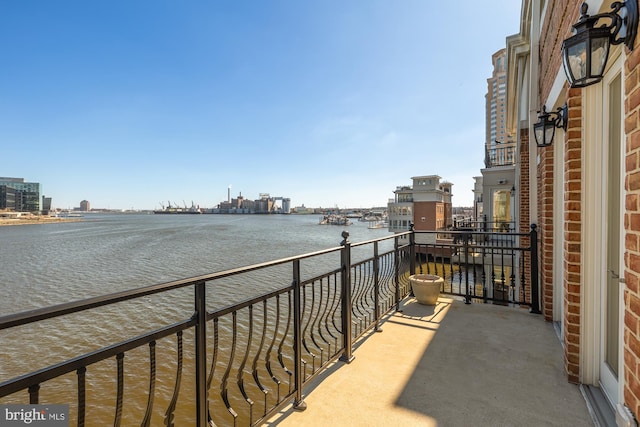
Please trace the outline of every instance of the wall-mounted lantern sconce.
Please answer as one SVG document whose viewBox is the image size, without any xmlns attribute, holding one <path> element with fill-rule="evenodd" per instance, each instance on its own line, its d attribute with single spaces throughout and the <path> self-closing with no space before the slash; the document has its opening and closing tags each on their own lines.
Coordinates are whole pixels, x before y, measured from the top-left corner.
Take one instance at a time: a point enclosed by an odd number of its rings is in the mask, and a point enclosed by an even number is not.
<svg viewBox="0 0 640 427">
<path fill-rule="evenodd" d="M 625 0 L 612 3 L 610 12 L 591 16 L 587 15 L 588 5 L 585 1 L 581 6 L 581 15 L 579 21 L 573 25 L 573 36 L 563 41 L 562 54 L 564 69 L 570 86 L 574 88 L 584 87 L 600 82 L 605 70 L 611 44 L 617 44 L 624 43 L 632 51 L 637 31 L 638 21 L 638 5 L 637 0 Z M 603 24 L 596 28 L 597 23 Z"/>
<path fill-rule="evenodd" d="M 510 194 L 512 198 L 515 197 L 516 191 L 515 185 L 512 185 L 512 187 L 510 191 Z"/>
<path fill-rule="evenodd" d="M 538 115 L 539 121 L 534 124 L 534 136 L 538 147 L 547 147 L 551 145 L 553 141 L 556 128 L 563 128 L 566 132 L 568 109 L 567 104 L 565 104 L 561 107 L 558 107 L 557 112 L 546 113 L 546 107 L 543 105 L 542 113 Z"/>
</svg>

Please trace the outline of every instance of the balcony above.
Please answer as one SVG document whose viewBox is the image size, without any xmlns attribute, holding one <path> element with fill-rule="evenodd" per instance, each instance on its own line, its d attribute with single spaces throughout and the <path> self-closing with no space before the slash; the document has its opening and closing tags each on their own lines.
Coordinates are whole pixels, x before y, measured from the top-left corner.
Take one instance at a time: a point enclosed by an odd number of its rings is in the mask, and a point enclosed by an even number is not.
<svg viewBox="0 0 640 427">
<path fill-rule="evenodd" d="M 497 142 L 494 144 L 485 146 L 485 167 L 490 168 L 504 166 L 511 166 L 516 164 L 516 153 L 517 147 L 515 142 L 501 143 Z"/>
</svg>

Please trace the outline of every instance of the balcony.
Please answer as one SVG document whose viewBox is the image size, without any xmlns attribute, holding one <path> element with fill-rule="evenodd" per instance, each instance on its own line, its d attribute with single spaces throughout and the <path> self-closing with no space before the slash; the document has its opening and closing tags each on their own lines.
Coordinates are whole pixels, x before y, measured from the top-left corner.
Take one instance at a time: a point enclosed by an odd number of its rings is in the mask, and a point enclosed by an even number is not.
<svg viewBox="0 0 640 427">
<path fill-rule="evenodd" d="M 516 164 L 516 152 L 517 146 L 515 142 L 502 143 L 496 142 L 497 144 L 491 147 L 486 145 L 485 150 L 485 168 L 491 168 L 503 166 L 512 166 Z"/>
<path fill-rule="evenodd" d="M 465 305 L 462 301 L 441 296 L 437 307 L 423 306 L 410 297 L 402 303 L 402 311 L 389 314 L 381 325 L 382 333 L 375 333 L 357 345 L 352 364 L 336 363 L 326 373 L 309 385 L 305 400 L 308 408 L 302 413 L 287 407 L 266 424 L 280 427 L 341 425 L 366 426 L 581 426 L 594 425 L 579 386 L 567 383 L 563 362 L 563 350 L 552 325 L 521 307 L 504 307 L 488 304 Z"/>
<path fill-rule="evenodd" d="M 68 404 L 71 425 L 187 425 L 248 426 L 289 422 L 300 425 L 326 424 L 321 418 L 362 420 L 401 416 L 455 425 L 465 416 L 493 425 L 492 420 L 520 420 L 519 424 L 548 417 L 562 426 L 562 411 L 554 411 L 553 395 L 563 402 L 562 409 L 577 420 L 583 419 L 569 411 L 570 388 L 562 371 L 562 351 L 551 326 L 534 313 L 538 313 L 537 238 L 535 227 L 529 234 L 447 231 L 447 242 L 428 243 L 424 237 L 438 232 L 412 232 L 351 244 L 345 231 L 340 246 L 311 253 L 0 317 L 0 338 L 5 353 L 13 356 L 0 369 L 0 403 Z M 446 295 L 435 308 L 416 304 L 410 297 L 409 275 L 415 273 L 437 274 L 445 279 L 440 294 Z M 263 295 L 243 295 L 243 284 L 253 281 L 266 285 Z M 105 319 L 118 326 L 117 339 L 105 336 Z M 48 350 L 37 363 L 32 352 L 34 342 Z M 215 292 L 220 289 L 239 290 L 236 294 Z M 305 412 L 286 416 L 292 408 Z M 126 313 L 136 312 L 135 322 Z"/>
</svg>

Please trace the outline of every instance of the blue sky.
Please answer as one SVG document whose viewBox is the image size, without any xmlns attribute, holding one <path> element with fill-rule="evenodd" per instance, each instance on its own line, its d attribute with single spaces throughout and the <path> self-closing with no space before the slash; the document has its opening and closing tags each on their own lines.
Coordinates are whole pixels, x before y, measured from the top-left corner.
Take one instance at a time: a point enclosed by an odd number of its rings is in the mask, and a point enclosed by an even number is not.
<svg viewBox="0 0 640 427">
<path fill-rule="evenodd" d="M 411 176 L 436 174 L 453 183 L 454 206 L 472 205 L 473 178 L 483 166 L 486 80 L 492 73 L 491 54 L 505 46 L 505 37 L 519 31 L 520 1 L 497 0 L 450 2 L 423 0 L 202 1 L 198 0 L 24 1 L 0 0 L 0 176 L 19 177 L 42 183 L 44 194 L 53 198 L 54 208 L 76 207 L 85 198 L 94 208 L 153 209 L 168 201 L 212 207 L 227 198 L 227 190 L 254 200 L 262 193 L 291 198 L 292 206 L 365 207 L 386 205 L 396 186 L 411 184 Z"/>
</svg>

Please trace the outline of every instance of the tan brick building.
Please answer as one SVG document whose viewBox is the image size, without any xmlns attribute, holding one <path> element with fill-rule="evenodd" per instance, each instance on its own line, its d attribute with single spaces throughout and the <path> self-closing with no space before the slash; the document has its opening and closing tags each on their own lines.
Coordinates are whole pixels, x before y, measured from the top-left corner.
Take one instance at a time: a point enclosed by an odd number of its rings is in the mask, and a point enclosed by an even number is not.
<svg viewBox="0 0 640 427">
<path fill-rule="evenodd" d="M 486 109 L 486 134 L 485 143 L 488 150 L 495 148 L 495 144 L 510 142 L 512 138 L 506 131 L 506 49 L 501 49 L 492 55 L 493 71 L 491 77 L 487 79 Z"/>
<path fill-rule="evenodd" d="M 565 350 L 565 363 L 568 380 L 581 385 L 596 414 L 604 424 L 634 425 L 640 417 L 640 72 L 640 47 L 637 39 L 633 51 L 623 44 L 611 45 L 603 80 L 583 88 L 570 88 L 563 66 L 562 43 L 572 35 L 572 25 L 580 20 L 582 0 L 522 0 L 520 32 L 507 38 L 507 132 L 517 136 L 518 152 L 517 180 L 520 190 L 520 228 L 536 223 L 539 231 L 541 309 L 546 319 L 556 325 Z M 567 127 L 557 129 L 551 146 L 539 148 L 533 137 L 533 126 L 539 119 L 539 110 L 555 111 L 566 103 L 568 107 Z M 611 11 L 611 1 L 588 0 L 588 15 Z M 596 405 L 599 400 L 609 405 Z"/>
</svg>

